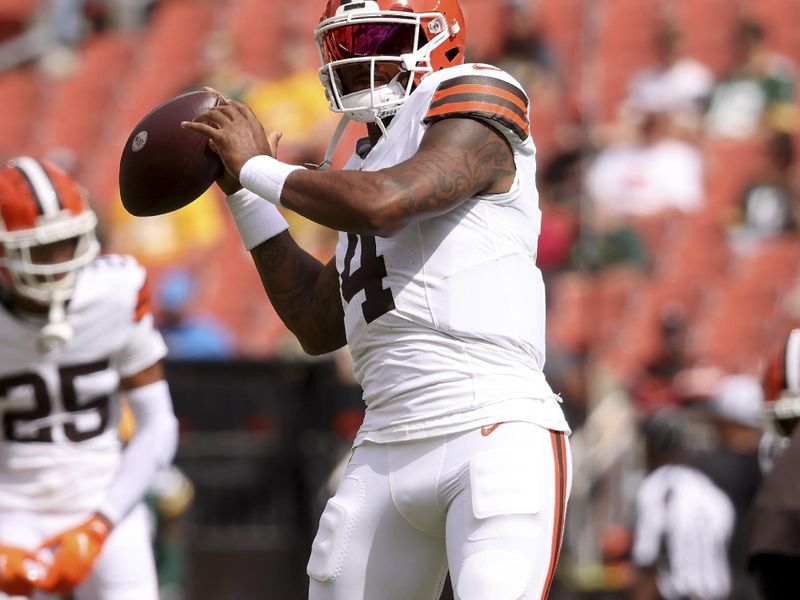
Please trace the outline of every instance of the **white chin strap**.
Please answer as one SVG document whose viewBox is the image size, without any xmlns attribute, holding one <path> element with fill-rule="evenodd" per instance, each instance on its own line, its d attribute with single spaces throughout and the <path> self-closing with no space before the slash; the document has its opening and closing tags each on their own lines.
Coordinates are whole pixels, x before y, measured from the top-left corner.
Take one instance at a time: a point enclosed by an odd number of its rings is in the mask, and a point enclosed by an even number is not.
<svg viewBox="0 0 800 600">
<path fill-rule="evenodd" d="M 340 98 L 341 106 L 352 120 L 363 123 L 374 123 L 398 110 L 399 105 L 392 105 L 393 102 L 400 100 L 405 96 L 405 88 L 398 82 L 397 77 L 387 84 L 373 89 L 367 89 L 345 95 Z"/>
<path fill-rule="evenodd" d="M 41 352 L 46 353 L 50 352 L 68 345 L 74 335 L 73 329 L 66 321 L 66 316 L 65 307 L 66 299 L 62 298 L 52 300 L 49 311 L 49 321 L 42 329 L 39 335 L 38 344 Z"/>
<path fill-rule="evenodd" d="M 399 75 L 387 84 L 373 89 L 367 89 L 343 96 L 339 99 L 344 112 L 327 148 L 323 162 L 318 165 L 307 164 L 306 167 L 326 170 L 330 169 L 335 151 L 339 141 L 344 132 L 350 120 L 362 123 L 376 123 L 385 137 L 387 131 L 382 119 L 391 115 L 399 108 L 399 104 L 387 109 L 373 108 L 362 108 L 366 102 L 373 105 L 400 99 L 405 95 L 405 89 L 398 81 Z"/>
</svg>

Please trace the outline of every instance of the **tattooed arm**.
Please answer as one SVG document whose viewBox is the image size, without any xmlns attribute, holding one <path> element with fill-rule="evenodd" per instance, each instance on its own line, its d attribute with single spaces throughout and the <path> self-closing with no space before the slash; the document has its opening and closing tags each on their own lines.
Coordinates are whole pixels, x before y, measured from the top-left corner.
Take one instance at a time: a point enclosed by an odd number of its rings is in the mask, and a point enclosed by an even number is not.
<svg viewBox="0 0 800 600">
<path fill-rule="evenodd" d="M 265 289 L 275 310 L 286 325 L 296 336 L 307 353 L 314 355 L 326 353 L 341 347 L 346 343 L 343 319 L 343 310 L 339 289 L 338 274 L 333 260 L 324 265 L 299 247 L 286 231 L 253 248 L 251 254 Z"/>
<path fill-rule="evenodd" d="M 508 143 L 496 129 L 486 123 L 468 118 L 450 117 L 437 122 L 428 128 L 415 155 L 402 163 L 376 172 L 348 171 L 329 172 L 298 170 L 291 172 L 283 182 L 280 200 L 283 205 L 317 223 L 348 233 L 389 236 L 412 222 L 447 212 L 463 201 L 479 193 L 501 193 L 509 190 L 515 174 L 513 154 Z M 231 101 L 198 115 L 192 122 L 184 122 L 182 126 L 207 136 L 213 149 L 220 155 L 229 173 L 238 181 L 242 167 L 250 158 L 259 155 L 274 156 L 280 134 L 273 132 L 267 135 L 252 110 L 240 102 Z"/>
<path fill-rule="evenodd" d="M 512 151 L 503 137 L 492 127 L 479 121 L 465 118 L 448 118 L 433 124 L 426 133 L 416 154 L 398 165 L 375 172 L 342 171 L 334 172 L 295 171 L 286 180 L 281 197 L 283 205 L 316 222 L 338 230 L 353 233 L 389 236 L 412 222 L 447 212 L 465 200 L 479 193 L 499 193 L 508 191 L 513 181 L 515 170 Z"/>
</svg>

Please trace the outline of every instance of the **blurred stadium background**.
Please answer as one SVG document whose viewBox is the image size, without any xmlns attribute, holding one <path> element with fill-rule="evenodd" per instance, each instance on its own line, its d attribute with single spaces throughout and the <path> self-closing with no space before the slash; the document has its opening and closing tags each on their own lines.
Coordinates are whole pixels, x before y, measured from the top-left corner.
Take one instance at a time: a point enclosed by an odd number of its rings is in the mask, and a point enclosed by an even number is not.
<svg viewBox="0 0 800 600">
<path fill-rule="evenodd" d="M 665 405 L 688 411 L 688 437 L 693 448 L 711 448 L 717 442 L 704 407 L 725 374 L 758 375 L 763 358 L 791 327 L 800 324 L 800 183 L 797 177 L 795 67 L 800 60 L 800 0 L 460 0 L 466 14 L 470 60 L 502 65 L 524 83 L 532 100 L 532 126 L 538 149 L 543 224 L 539 261 L 548 282 L 548 376 L 563 399 L 574 429 L 575 484 L 560 580 L 564 596 L 618 597 L 629 584 L 633 497 L 644 470 L 638 424 Z M 362 406 L 343 353 L 313 361 L 304 356 L 270 307 L 219 194 L 213 190 L 187 208 L 162 218 L 134 219 L 123 211 L 116 191 L 120 150 L 134 124 L 151 108 L 177 94 L 209 85 L 250 104 L 270 128 L 284 130 L 281 158 L 288 162 L 319 162 L 337 119 L 329 113 L 316 74 L 317 56 L 311 33 L 322 11 L 322 0 L 0 0 L 0 160 L 27 153 L 58 162 L 86 186 L 101 220 L 106 249 L 135 255 L 149 268 L 156 290 L 158 317 L 173 351 L 168 372 L 183 433 L 177 463 L 197 490 L 191 508 L 165 530 L 164 544 L 175 568 L 173 591 L 189 598 L 304 598 L 304 564 L 319 512 L 329 492 L 329 476 L 359 424 Z M 332 254 L 336 235 L 289 214 L 293 233 L 307 250 L 324 259 Z M 339 147 L 339 164 L 361 133 L 354 125 Z"/>
</svg>

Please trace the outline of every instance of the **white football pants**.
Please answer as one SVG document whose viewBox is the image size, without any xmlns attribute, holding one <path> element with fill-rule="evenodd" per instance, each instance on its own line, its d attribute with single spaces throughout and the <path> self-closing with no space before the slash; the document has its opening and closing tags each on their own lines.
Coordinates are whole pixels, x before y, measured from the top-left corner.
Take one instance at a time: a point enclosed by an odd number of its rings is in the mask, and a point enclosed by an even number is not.
<svg viewBox="0 0 800 600">
<path fill-rule="evenodd" d="M 541 600 L 547 596 L 558 558 L 571 479 L 571 458 L 566 435 L 523 422 L 512 422 L 414 442 L 387 444 L 364 443 L 355 449 L 336 493 L 324 509 L 307 568 L 310 579 L 309 600 L 438 600 L 448 568 L 457 600 Z"/>
<path fill-rule="evenodd" d="M 141 503 L 114 528 L 105 543 L 88 579 L 74 590 L 75 600 L 158 600 L 158 586 L 151 542 L 151 527 L 146 507 Z M 0 540 L 5 544 L 35 551 L 43 541 L 62 531 L 78 525 L 90 516 L 85 513 L 56 514 L 15 511 L 11 512 L 0 512 Z M 34 600 L 49 600 L 52 596 L 42 593 L 33 595 Z M 0 599 L 24 600 L 20 597 L 10 597 L 0 592 Z"/>
</svg>

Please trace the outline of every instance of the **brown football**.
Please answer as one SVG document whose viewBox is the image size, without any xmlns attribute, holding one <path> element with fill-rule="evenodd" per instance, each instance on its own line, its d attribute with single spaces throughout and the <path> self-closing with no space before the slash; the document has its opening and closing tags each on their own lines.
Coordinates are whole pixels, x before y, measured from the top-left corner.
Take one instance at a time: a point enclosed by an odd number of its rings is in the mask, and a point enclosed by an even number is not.
<svg viewBox="0 0 800 600">
<path fill-rule="evenodd" d="M 176 97 L 158 106 L 142 118 L 132 131 L 123 149 L 120 161 L 119 181 L 121 200 L 126 210 L 134 216 L 154 216 L 174 211 L 190 203 L 204 193 L 222 172 L 223 166 L 217 154 L 208 147 L 206 136 L 181 128 L 181 122 L 191 120 L 199 114 L 219 104 L 222 98 L 216 93 L 207 91 L 194 91 Z"/>
</svg>

